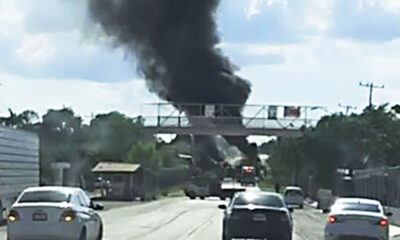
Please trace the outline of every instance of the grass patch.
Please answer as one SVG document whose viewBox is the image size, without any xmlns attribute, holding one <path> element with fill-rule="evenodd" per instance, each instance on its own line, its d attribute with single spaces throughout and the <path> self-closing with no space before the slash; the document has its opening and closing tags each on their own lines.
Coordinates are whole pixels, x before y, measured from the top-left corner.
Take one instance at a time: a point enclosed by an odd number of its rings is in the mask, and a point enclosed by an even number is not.
<svg viewBox="0 0 400 240">
<path fill-rule="evenodd" d="M 266 181 L 262 181 L 258 183 L 259 188 L 263 191 L 271 192 L 275 192 L 275 190 L 274 183 L 270 180 L 264 180 Z"/>
<path fill-rule="evenodd" d="M 164 190 L 157 194 L 157 199 L 173 198 L 176 197 L 184 197 L 186 196 L 184 192 L 184 185 L 178 185 Z"/>
</svg>

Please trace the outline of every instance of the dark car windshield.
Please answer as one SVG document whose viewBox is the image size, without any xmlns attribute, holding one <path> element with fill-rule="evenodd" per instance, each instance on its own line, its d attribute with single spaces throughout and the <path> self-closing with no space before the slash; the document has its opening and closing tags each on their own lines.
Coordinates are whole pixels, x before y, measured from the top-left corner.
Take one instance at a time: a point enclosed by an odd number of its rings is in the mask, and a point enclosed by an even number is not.
<svg viewBox="0 0 400 240">
<path fill-rule="evenodd" d="M 284 207 L 284 205 L 282 201 L 278 196 L 262 194 L 241 194 L 235 198 L 233 202 L 233 206 L 241 206 L 251 204 L 262 206 L 271 207 L 275 207 L 279 208 Z"/>
<path fill-rule="evenodd" d="M 69 194 L 57 191 L 38 191 L 34 192 L 28 192 L 24 193 L 18 202 L 21 203 L 38 203 L 43 202 L 48 203 L 52 203 L 69 202 L 71 197 L 71 195 Z"/>
<path fill-rule="evenodd" d="M 357 203 L 338 203 L 340 204 L 336 204 L 333 206 L 333 210 L 340 211 L 362 211 L 379 213 L 380 211 L 379 206 L 376 204 Z"/>
</svg>

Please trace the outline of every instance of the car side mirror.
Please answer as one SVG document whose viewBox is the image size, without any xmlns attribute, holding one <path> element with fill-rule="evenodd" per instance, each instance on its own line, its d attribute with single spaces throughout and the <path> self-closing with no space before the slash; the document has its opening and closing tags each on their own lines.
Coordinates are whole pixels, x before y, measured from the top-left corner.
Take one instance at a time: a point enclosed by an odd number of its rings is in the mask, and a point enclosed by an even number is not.
<svg viewBox="0 0 400 240">
<path fill-rule="evenodd" d="M 288 207 L 289 212 L 292 213 L 294 212 L 294 208 L 292 207 Z"/>
<path fill-rule="evenodd" d="M 98 203 L 91 202 L 91 208 L 94 210 L 100 211 L 104 209 L 104 206 L 102 204 Z"/>
<path fill-rule="evenodd" d="M 393 213 L 391 212 L 387 212 L 384 214 L 388 217 L 392 217 L 393 215 Z"/>
<path fill-rule="evenodd" d="M 330 211 L 330 209 L 324 209 L 321 211 L 325 214 L 329 213 Z"/>
<path fill-rule="evenodd" d="M 228 207 L 224 204 L 220 204 L 219 206 L 218 204 L 218 208 L 224 210 L 228 209 L 226 208 Z"/>
</svg>

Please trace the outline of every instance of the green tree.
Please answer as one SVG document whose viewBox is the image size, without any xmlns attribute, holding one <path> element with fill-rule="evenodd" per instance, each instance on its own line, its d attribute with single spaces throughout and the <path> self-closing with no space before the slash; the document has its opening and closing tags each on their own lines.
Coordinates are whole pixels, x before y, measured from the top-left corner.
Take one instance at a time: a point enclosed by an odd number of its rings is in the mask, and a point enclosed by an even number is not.
<svg viewBox="0 0 400 240">
<path fill-rule="evenodd" d="M 19 114 L 14 113 L 11 109 L 8 109 L 10 116 L 8 117 L 4 117 L 0 118 L 0 124 L 2 124 L 9 127 L 22 128 L 26 129 L 31 128 L 34 124 L 36 122 L 40 119 L 37 113 L 31 110 L 27 110 Z"/>
<path fill-rule="evenodd" d="M 67 162 L 71 164 L 71 169 L 67 171 L 66 182 L 74 185 L 79 183 L 79 175 L 84 173 L 91 166 L 88 166 L 84 150 L 82 147 L 85 141 L 85 136 L 82 130 L 82 119 L 76 115 L 70 108 L 64 108 L 60 110 L 49 110 L 43 117 L 43 122 L 38 126 L 41 143 L 40 146 L 40 166 L 42 181 L 47 182 L 51 182 L 53 177 L 51 164 L 55 162 Z"/>
<path fill-rule="evenodd" d="M 140 164 L 145 168 L 149 168 L 155 170 L 159 170 L 162 166 L 163 158 L 161 153 L 160 152 L 156 150 L 156 145 L 153 143 L 148 143 L 138 142 L 132 146 L 129 151 L 126 158 L 127 162 Z"/>
<path fill-rule="evenodd" d="M 91 122 L 87 130 L 87 140 L 85 146 L 87 151 L 91 158 L 92 162 L 103 161 L 123 161 L 132 145 L 138 142 L 139 140 L 144 141 L 147 139 L 151 139 L 151 136 L 145 136 L 143 129 L 143 119 L 139 117 L 135 119 L 129 118 L 122 114 L 117 112 L 112 112 L 110 113 L 97 115 Z"/>
</svg>

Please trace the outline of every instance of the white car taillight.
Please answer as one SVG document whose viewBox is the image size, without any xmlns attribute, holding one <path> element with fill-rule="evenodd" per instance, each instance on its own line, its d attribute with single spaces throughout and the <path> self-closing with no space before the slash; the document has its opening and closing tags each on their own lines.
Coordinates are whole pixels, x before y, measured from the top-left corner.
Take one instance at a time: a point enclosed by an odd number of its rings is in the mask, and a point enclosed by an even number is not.
<svg viewBox="0 0 400 240">
<path fill-rule="evenodd" d="M 62 221 L 68 223 L 72 222 L 76 217 L 76 214 L 72 209 L 68 208 L 67 210 L 66 208 L 60 217 L 60 221 Z"/>
<path fill-rule="evenodd" d="M 7 218 L 10 223 L 11 223 L 15 222 L 19 220 L 19 215 L 17 211 L 13 210 L 12 209 L 9 213 Z"/>
</svg>

